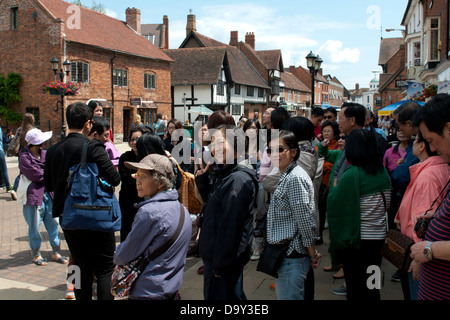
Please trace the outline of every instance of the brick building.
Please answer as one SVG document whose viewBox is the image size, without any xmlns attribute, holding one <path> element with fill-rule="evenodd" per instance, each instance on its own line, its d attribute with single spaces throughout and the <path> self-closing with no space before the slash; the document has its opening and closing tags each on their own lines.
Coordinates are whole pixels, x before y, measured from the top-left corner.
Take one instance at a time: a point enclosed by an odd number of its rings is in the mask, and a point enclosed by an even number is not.
<svg viewBox="0 0 450 320">
<path fill-rule="evenodd" d="M 379 60 L 378 64 L 383 68 L 379 78 L 379 89 L 378 89 L 380 96 L 380 109 L 404 99 L 406 95 L 406 91 L 404 86 L 402 86 L 403 81 L 408 80 L 407 68 L 405 67 L 406 59 L 405 44 L 403 38 L 386 38 L 381 39 L 379 56 Z"/>
<path fill-rule="evenodd" d="M 280 103 L 287 108 L 291 115 L 296 116 L 308 116 L 307 111 L 307 103 L 310 99 L 311 94 L 311 90 L 293 74 L 289 72 L 281 72 L 281 78 Z"/>
<path fill-rule="evenodd" d="M 314 89 L 314 97 L 311 97 L 313 101 L 310 101 L 310 106 L 321 106 L 325 104 L 328 105 L 329 103 L 329 84 L 327 80 L 323 77 L 322 72 L 323 74 L 323 70 L 321 67 L 315 76 Z M 290 66 L 289 71 L 302 81 L 311 91 L 312 89 L 312 83 L 311 74 L 309 70 L 300 66 L 296 68 L 295 66 Z"/>
<path fill-rule="evenodd" d="M 135 114 L 139 112 L 145 122 L 153 121 L 157 112 L 170 116 L 171 110 L 170 79 L 170 66 L 173 61 L 161 50 L 140 34 L 140 11 L 134 8 L 127 9 L 127 23 L 94 11 L 79 7 L 60 0 L 2 0 L 0 4 L 0 32 L 3 50 L 0 51 L 0 74 L 6 75 L 10 72 L 20 73 L 24 79 L 19 92 L 24 100 L 12 106 L 17 113 L 33 112 L 41 129 L 54 131 L 53 140 L 59 140 L 61 129 L 61 113 L 53 110 L 59 97 L 41 93 L 43 84 L 56 79 L 51 67 L 50 60 L 55 56 L 61 63 L 67 59 L 71 64 L 68 80 L 78 83 L 80 87 L 79 94 L 65 97 L 65 106 L 76 101 L 86 102 L 90 99 L 99 99 L 103 101 L 104 115 L 110 122 L 116 141 L 121 141 L 128 132 Z M 132 98 L 139 98 L 137 107 L 129 102 Z"/>
<path fill-rule="evenodd" d="M 450 49 L 450 28 L 449 23 L 450 5 L 448 0 L 409 0 L 406 7 L 401 24 L 405 27 L 404 38 L 405 36 L 408 76 L 409 80 L 416 82 L 415 87 L 420 89 L 425 88 L 430 85 L 438 85 L 438 93 L 450 92 L 450 63 L 449 59 Z M 417 91 L 412 90 L 408 92 L 412 97 L 416 97 Z"/>
</svg>

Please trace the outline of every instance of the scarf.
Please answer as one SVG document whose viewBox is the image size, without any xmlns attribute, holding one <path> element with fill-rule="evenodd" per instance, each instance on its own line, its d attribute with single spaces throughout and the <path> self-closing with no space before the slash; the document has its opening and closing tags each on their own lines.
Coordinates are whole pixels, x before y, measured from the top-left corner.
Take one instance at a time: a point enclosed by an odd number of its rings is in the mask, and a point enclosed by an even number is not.
<svg viewBox="0 0 450 320">
<path fill-rule="evenodd" d="M 345 248 L 359 248 L 361 237 L 360 233 L 361 227 L 360 197 L 392 189 L 389 176 L 386 169 L 381 170 L 375 175 L 366 173 L 362 168 L 355 166 L 351 166 L 345 170 L 345 172 L 339 180 L 336 187 L 330 188 L 330 192 L 327 199 L 327 216 L 329 227 L 330 241 L 329 252 L 333 258 L 337 250 Z"/>
</svg>

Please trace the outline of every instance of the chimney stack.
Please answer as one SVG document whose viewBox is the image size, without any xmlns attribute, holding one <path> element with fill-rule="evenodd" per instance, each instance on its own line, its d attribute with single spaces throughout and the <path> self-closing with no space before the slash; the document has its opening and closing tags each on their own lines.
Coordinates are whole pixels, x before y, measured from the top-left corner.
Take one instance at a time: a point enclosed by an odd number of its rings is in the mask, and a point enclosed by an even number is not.
<svg viewBox="0 0 450 320">
<path fill-rule="evenodd" d="M 229 45 L 232 46 L 233 46 L 237 47 L 239 43 L 238 36 L 238 31 L 231 31 L 230 34 L 230 41 Z"/>
<path fill-rule="evenodd" d="M 356 83 L 355 88 L 356 91 L 359 91 L 359 83 Z"/>
<path fill-rule="evenodd" d="M 168 48 L 169 50 L 169 23 L 168 16 L 166 15 L 163 16 L 164 34 L 164 43 L 163 48 L 167 50 Z"/>
<path fill-rule="evenodd" d="M 253 32 L 247 32 L 245 38 L 245 43 L 247 44 L 254 49 L 255 49 L 255 36 Z"/>
<path fill-rule="evenodd" d="M 192 14 L 192 9 L 190 9 L 190 13 L 187 17 L 186 33 L 186 37 L 192 31 L 197 31 L 196 26 L 196 16 Z"/>
<path fill-rule="evenodd" d="M 127 8 L 126 11 L 126 23 L 139 34 L 141 34 L 141 13 L 139 9 L 135 8 Z"/>
</svg>

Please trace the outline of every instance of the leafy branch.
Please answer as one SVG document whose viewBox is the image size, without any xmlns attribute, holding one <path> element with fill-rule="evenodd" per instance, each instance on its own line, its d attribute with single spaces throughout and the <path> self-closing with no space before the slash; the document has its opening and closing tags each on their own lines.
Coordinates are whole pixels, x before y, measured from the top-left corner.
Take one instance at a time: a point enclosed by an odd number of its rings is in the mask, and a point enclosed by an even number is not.
<svg viewBox="0 0 450 320">
<path fill-rule="evenodd" d="M 16 112 L 11 108 L 11 105 L 16 102 L 19 102 L 23 100 L 19 93 L 19 87 L 22 82 L 22 75 L 15 73 L 9 73 L 6 78 L 2 75 L 0 75 L 0 115 L 3 119 L 13 123 L 22 122 L 22 116 Z"/>
</svg>

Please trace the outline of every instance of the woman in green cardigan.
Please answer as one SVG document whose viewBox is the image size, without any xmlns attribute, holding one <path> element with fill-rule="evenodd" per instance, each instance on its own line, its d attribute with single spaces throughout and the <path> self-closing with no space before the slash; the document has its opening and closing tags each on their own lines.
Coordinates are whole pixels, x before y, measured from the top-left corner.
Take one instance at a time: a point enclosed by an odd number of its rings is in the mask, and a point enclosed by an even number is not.
<svg viewBox="0 0 450 320">
<path fill-rule="evenodd" d="M 373 279 L 373 270 L 369 266 L 381 266 L 382 256 L 382 250 L 386 235 L 386 212 L 385 208 L 389 207 L 391 185 L 389 176 L 376 154 L 376 141 L 372 132 L 364 129 L 354 129 L 349 135 L 346 141 L 345 156 L 351 166 L 347 168 L 335 187 L 331 188 L 328 198 L 328 218 L 330 238 L 330 245 L 329 250 L 332 257 L 336 257 L 343 266 L 347 290 L 347 300 L 380 300 L 380 287 L 372 288 L 372 284 L 381 283 L 380 279 Z"/>
</svg>

